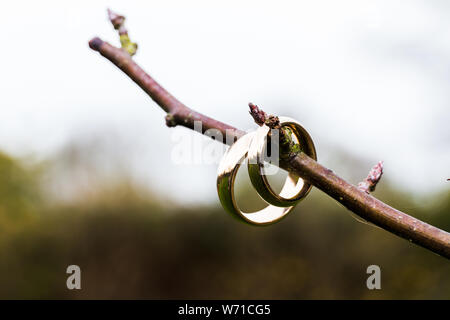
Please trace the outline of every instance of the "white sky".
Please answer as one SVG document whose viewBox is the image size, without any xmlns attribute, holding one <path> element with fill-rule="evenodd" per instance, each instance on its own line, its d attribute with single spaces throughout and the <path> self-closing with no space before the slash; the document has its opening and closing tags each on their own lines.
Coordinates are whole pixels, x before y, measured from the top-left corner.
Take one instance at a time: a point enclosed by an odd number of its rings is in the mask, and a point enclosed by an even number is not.
<svg viewBox="0 0 450 320">
<path fill-rule="evenodd" d="M 181 132 L 202 142 L 206 139 L 182 128 L 168 129 L 164 123 L 164 114 L 140 89 L 110 63 L 88 48 L 87 41 L 96 35 L 116 45 L 119 39 L 105 16 L 107 7 L 126 15 L 130 37 L 140 45 L 135 60 L 183 102 L 199 111 L 244 129 L 255 128 L 247 112 L 247 102 L 254 102 L 268 112 L 297 118 L 309 130 L 316 143 L 320 163 L 332 167 L 339 175 L 339 162 L 333 161 L 333 151 L 342 150 L 365 160 L 368 168 L 379 160 L 385 160 L 386 177 L 409 191 L 425 192 L 449 188 L 445 178 L 450 178 L 450 5 L 443 1 L 173 1 L 80 1 L 4 1 L 0 3 L 2 39 L 0 66 L 0 149 L 20 155 L 35 154 L 42 157 L 51 155 L 74 138 L 109 133 L 132 171 L 154 189 L 170 192 L 175 198 L 193 201 L 216 200 L 215 181 L 216 165 L 176 165 L 171 162 L 171 151 L 174 144 L 173 134 Z"/>
</svg>

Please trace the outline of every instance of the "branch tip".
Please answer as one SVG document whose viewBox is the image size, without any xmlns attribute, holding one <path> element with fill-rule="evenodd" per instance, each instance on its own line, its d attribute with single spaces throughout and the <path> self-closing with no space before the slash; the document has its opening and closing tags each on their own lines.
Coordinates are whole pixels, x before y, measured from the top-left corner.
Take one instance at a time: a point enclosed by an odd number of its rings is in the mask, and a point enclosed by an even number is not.
<svg viewBox="0 0 450 320">
<path fill-rule="evenodd" d="M 121 44 L 122 49 L 126 51 L 132 57 L 135 53 L 136 55 L 138 45 L 130 40 L 128 33 L 128 31 L 125 27 L 125 17 L 122 15 L 118 14 L 109 9 L 107 9 L 108 17 L 115 30 L 118 30 L 118 32 Z"/>
<path fill-rule="evenodd" d="M 379 161 L 370 171 L 366 179 L 359 183 L 358 186 L 359 189 L 367 193 L 373 192 L 375 190 L 376 186 L 380 180 L 383 173 L 383 161 Z"/>
<path fill-rule="evenodd" d="M 94 50 L 97 51 L 99 51 L 102 44 L 103 44 L 103 40 L 97 37 L 95 37 L 89 41 L 89 47 Z"/>
<path fill-rule="evenodd" d="M 250 102 L 249 105 L 248 103 L 250 109 L 249 113 L 253 118 L 256 124 L 257 123 L 260 127 L 264 124 L 265 124 L 272 129 L 279 129 L 281 128 L 280 124 L 279 119 L 278 117 L 273 115 L 269 115 L 262 110 L 256 105 Z"/>
<path fill-rule="evenodd" d="M 250 102 L 248 105 L 250 110 L 249 113 L 253 118 L 256 124 L 257 124 L 260 126 L 262 126 L 265 122 L 266 116 L 267 116 L 265 112 L 259 109 L 258 106 Z"/>
<path fill-rule="evenodd" d="M 118 30 L 123 26 L 125 19 L 125 17 L 114 12 L 108 8 L 107 11 L 109 20 L 113 25 L 114 29 Z"/>
</svg>

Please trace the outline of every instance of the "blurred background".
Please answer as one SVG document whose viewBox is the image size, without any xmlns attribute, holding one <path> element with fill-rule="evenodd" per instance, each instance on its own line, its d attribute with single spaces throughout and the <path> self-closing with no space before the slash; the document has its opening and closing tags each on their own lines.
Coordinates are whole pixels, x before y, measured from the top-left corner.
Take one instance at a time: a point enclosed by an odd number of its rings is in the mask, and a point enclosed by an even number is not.
<svg viewBox="0 0 450 320">
<path fill-rule="evenodd" d="M 166 128 L 162 110 L 113 65 L 88 48 L 87 42 L 95 35 L 118 46 L 118 36 L 105 16 L 107 7 L 125 15 L 130 37 L 140 45 L 135 60 L 187 106 L 245 130 L 256 128 L 246 109 L 251 100 L 267 112 L 296 118 L 309 130 L 316 144 L 319 162 L 354 184 L 363 179 L 378 160 L 385 160 L 385 173 L 374 195 L 388 204 L 443 229 L 450 230 L 450 127 L 450 41 L 450 5 L 444 1 L 188 1 L 150 1 L 131 1 L 26 1 L 2 2 L 0 25 L 3 35 L 0 68 L 0 298 L 154 298 L 309 299 L 450 298 L 450 263 L 445 259 L 381 230 L 355 221 L 345 208 L 316 189 L 284 221 L 266 228 L 251 228 L 230 218 L 220 206 L 215 189 L 217 165 L 222 153 L 212 155 L 208 161 L 177 161 L 174 150 L 183 138 L 199 147 L 211 145 L 210 139 L 183 128 Z M 261 206 L 243 171 L 239 173 L 238 199 L 245 207 Z M 71 291 L 66 289 L 66 268 L 73 263 L 82 269 L 82 291 Z M 382 290 L 371 291 L 366 288 L 366 268 L 375 263 L 382 269 Z"/>
</svg>

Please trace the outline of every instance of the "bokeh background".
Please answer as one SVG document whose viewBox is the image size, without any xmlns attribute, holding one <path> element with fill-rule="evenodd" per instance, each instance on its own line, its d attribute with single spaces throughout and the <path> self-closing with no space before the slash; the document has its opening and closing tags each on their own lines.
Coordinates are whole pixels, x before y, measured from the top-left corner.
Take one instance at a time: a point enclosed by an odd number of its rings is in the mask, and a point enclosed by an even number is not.
<svg viewBox="0 0 450 320">
<path fill-rule="evenodd" d="M 107 6 L 126 15 L 130 37 L 140 45 L 135 60 L 183 102 L 196 109 L 245 130 L 255 127 L 247 113 L 247 102 L 255 102 L 267 112 L 294 117 L 303 123 L 315 140 L 320 162 L 354 184 L 361 180 L 378 160 L 385 160 L 385 174 L 374 195 L 394 207 L 450 231 L 450 128 L 449 68 L 450 64 L 450 5 L 444 1 L 155 1 L 133 1 L 14 1 L 1 3 L 2 50 L 0 64 L 0 298 L 218 298 L 331 299 L 426 298 L 448 299 L 450 295 L 450 263 L 445 259 L 381 230 L 355 221 L 345 208 L 315 189 L 286 220 L 266 228 L 251 228 L 230 218 L 218 204 L 214 177 L 221 154 L 212 157 L 213 161 L 176 161 L 174 149 L 182 140 L 202 147 L 211 144 L 209 139 L 183 128 L 166 128 L 162 111 L 127 77 L 86 45 L 94 35 L 117 45 L 118 39 L 106 16 Z M 244 206 L 261 206 L 249 185 L 245 172 L 240 173 L 239 196 Z M 82 269 L 82 291 L 71 291 L 66 289 L 66 268 L 73 263 Z M 382 291 L 366 290 L 366 268 L 375 263 L 382 269 Z"/>
</svg>

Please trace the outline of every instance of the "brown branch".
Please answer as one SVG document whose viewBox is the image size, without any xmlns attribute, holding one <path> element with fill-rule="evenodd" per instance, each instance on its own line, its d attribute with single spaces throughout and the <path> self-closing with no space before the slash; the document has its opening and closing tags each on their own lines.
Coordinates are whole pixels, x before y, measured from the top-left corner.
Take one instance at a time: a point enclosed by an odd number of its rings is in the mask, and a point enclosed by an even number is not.
<svg viewBox="0 0 450 320">
<path fill-rule="evenodd" d="M 282 168 L 295 173 L 342 204 L 362 218 L 384 229 L 449 259 L 450 257 L 450 234 L 393 208 L 382 202 L 339 177 L 330 170 L 321 165 L 302 152 L 294 154 L 280 164 Z M 149 75 L 131 59 L 130 55 L 123 51 L 98 38 L 94 38 L 89 42 L 89 46 L 109 60 L 126 74 L 136 83 L 167 113 L 166 120 L 168 126 L 182 125 L 193 130 L 195 121 L 201 121 L 203 134 L 207 129 L 215 129 L 220 131 L 223 137 L 231 134 L 234 140 L 246 133 L 231 126 L 194 111 L 180 102 L 163 88 Z M 267 122 L 267 115 L 262 111 L 250 105 L 251 113 L 257 123 L 261 124 Z M 222 141 L 232 145 L 233 140 Z M 276 121 L 273 117 L 270 121 Z"/>
<path fill-rule="evenodd" d="M 169 127 L 173 127 L 179 125 L 184 126 L 190 129 L 194 129 L 194 122 L 199 120 L 202 124 L 202 133 L 209 129 L 214 129 L 219 130 L 224 138 L 227 134 L 232 136 L 231 142 L 227 141 L 221 141 L 231 144 L 238 138 L 246 133 L 231 126 L 206 116 L 187 107 L 175 98 L 161 86 L 140 67 L 136 64 L 126 52 L 107 43 L 98 38 L 94 38 L 89 43 L 90 48 L 98 52 L 122 70 L 126 74 L 148 94 L 166 113 L 166 122 Z"/>
</svg>

